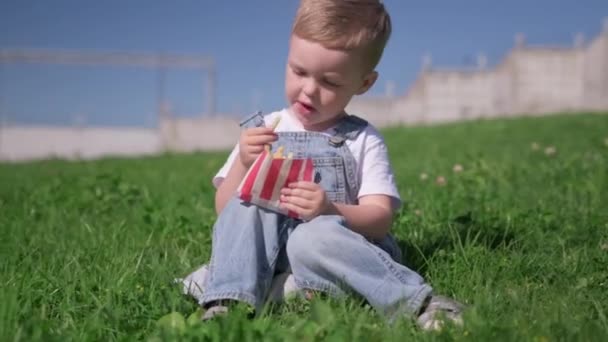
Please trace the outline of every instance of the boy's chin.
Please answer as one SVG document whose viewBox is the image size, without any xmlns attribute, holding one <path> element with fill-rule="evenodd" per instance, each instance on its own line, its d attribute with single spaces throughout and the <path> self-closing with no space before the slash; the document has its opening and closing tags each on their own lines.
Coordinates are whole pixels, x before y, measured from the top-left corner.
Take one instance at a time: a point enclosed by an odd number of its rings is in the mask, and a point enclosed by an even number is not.
<svg viewBox="0 0 608 342">
<path fill-rule="evenodd" d="M 298 110 L 297 106 L 292 106 L 292 111 L 296 116 L 299 121 L 303 124 L 309 125 L 310 124 L 314 124 L 316 120 L 318 115 L 316 111 L 314 112 L 306 112 Z"/>
<path fill-rule="evenodd" d="M 310 117 L 301 117 L 300 114 L 296 114 L 300 122 L 304 128 L 308 130 L 319 131 L 323 131 L 333 126 L 340 119 L 336 118 L 326 119 L 324 120 L 318 116 L 314 118 Z"/>
</svg>

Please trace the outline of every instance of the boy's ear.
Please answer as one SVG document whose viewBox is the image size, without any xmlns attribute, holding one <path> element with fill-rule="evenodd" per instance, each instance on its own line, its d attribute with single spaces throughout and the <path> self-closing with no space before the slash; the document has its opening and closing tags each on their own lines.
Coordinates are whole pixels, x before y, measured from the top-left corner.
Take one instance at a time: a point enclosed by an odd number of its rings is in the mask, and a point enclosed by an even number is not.
<svg viewBox="0 0 608 342">
<path fill-rule="evenodd" d="M 365 76 L 363 80 L 363 84 L 362 85 L 356 93 L 356 95 L 360 95 L 365 93 L 366 92 L 373 86 L 376 81 L 378 77 L 378 72 L 374 71 L 372 71 Z"/>
</svg>

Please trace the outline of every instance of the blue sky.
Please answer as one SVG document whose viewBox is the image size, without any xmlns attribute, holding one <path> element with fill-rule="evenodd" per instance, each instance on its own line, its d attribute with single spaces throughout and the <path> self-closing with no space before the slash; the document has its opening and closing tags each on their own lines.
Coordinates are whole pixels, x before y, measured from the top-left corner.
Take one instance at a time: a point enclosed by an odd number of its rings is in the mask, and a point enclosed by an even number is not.
<svg viewBox="0 0 608 342">
<path fill-rule="evenodd" d="M 62 0 L 49 1 L 19 0 L 1 0 L 0 5 L 0 48 L 57 48 L 154 52 L 209 55 L 217 62 L 217 106 L 219 112 L 244 115 L 257 108 L 266 112 L 282 108 L 285 104 L 283 88 L 284 67 L 291 21 L 297 5 L 297 0 L 236 1 L 184 0 L 167 1 L 119 0 L 92 1 Z M 400 0 L 384 0 L 393 20 L 393 34 L 378 70 L 382 76 L 369 94 L 383 94 L 387 80 L 395 82 L 397 93 L 404 92 L 418 74 L 423 54 L 431 53 L 434 65 L 449 67 L 471 65 L 480 51 L 486 53 L 491 65 L 497 63 L 512 46 L 516 32 L 524 32 L 530 44 L 571 45 L 575 34 L 580 31 L 589 39 L 601 31 L 603 18 L 608 16 L 608 0 L 544 0 L 484 1 L 478 0 L 417 2 Z M 0 69 L 0 115 L 7 122 L 67 124 L 81 116 L 89 125 L 154 125 L 156 118 L 156 73 L 148 69 L 133 68 L 32 65 L 2 65 Z M 166 96 L 177 115 L 192 116 L 205 111 L 203 74 L 182 70 L 168 71 Z"/>
</svg>

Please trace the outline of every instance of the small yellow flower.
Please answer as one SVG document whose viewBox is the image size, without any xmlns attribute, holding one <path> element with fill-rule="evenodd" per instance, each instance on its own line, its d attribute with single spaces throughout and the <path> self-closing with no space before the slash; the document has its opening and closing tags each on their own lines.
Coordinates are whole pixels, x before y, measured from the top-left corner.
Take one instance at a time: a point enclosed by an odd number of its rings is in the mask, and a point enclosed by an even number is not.
<svg viewBox="0 0 608 342">
<path fill-rule="evenodd" d="M 444 186 L 447 182 L 446 178 L 442 176 L 438 176 L 436 179 L 436 184 L 440 186 Z"/>
<path fill-rule="evenodd" d="M 557 153 L 557 149 L 553 146 L 546 147 L 544 151 L 545 155 L 550 156 L 555 155 Z"/>
<path fill-rule="evenodd" d="M 420 180 L 423 181 L 427 180 L 428 179 L 428 175 L 425 173 L 421 173 L 420 176 Z"/>
<path fill-rule="evenodd" d="M 453 172 L 458 173 L 463 171 L 463 166 L 459 164 L 455 164 L 453 167 Z"/>
<path fill-rule="evenodd" d="M 531 149 L 534 150 L 538 150 L 540 149 L 540 145 L 536 142 L 532 142 L 531 145 Z"/>
<path fill-rule="evenodd" d="M 414 209 L 414 213 L 416 216 L 420 216 L 422 215 L 422 211 L 420 209 L 416 209 L 415 211 Z"/>
</svg>

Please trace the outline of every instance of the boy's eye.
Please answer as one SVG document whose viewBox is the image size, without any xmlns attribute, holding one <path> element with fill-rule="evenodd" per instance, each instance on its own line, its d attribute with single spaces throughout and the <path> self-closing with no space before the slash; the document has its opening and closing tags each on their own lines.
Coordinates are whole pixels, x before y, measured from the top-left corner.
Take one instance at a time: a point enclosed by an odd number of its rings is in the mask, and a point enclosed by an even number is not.
<svg viewBox="0 0 608 342">
<path fill-rule="evenodd" d="M 337 83 L 333 81 L 325 79 L 324 82 L 326 84 L 329 86 L 333 87 L 337 87 L 341 86 Z"/>
<path fill-rule="evenodd" d="M 305 72 L 303 70 L 294 68 L 295 69 L 292 69 L 294 73 L 295 74 L 299 76 L 304 76 L 305 74 Z"/>
</svg>

